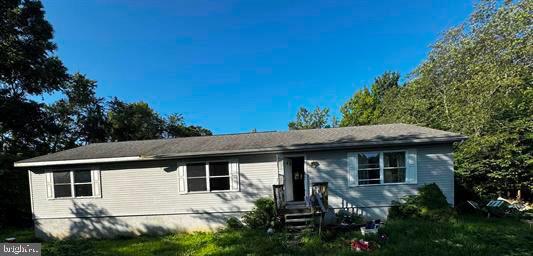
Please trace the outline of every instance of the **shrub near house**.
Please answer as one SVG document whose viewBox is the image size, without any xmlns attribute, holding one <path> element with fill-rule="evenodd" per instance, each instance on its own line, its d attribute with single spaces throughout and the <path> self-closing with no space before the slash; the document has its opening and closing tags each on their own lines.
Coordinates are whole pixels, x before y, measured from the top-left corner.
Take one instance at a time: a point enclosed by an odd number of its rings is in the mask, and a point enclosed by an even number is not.
<svg viewBox="0 0 533 256">
<path fill-rule="evenodd" d="M 447 203 L 446 198 L 437 184 L 432 183 L 419 188 L 419 194 L 407 196 L 402 199 L 403 202 L 393 201 L 389 213 L 388 218 L 391 219 L 409 218 L 420 217 L 432 220 L 447 220 L 455 215 L 453 208 Z"/>
</svg>

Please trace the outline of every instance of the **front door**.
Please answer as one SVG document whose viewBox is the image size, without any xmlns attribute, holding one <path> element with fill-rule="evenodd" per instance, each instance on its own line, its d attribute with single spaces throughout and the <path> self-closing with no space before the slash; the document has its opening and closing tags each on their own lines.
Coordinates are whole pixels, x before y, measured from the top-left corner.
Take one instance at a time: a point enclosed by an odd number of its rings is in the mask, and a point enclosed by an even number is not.
<svg viewBox="0 0 533 256">
<path fill-rule="evenodd" d="M 296 201 L 304 201 L 305 195 L 305 180 L 304 161 L 305 163 L 304 157 L 292 157 L 290 158 L 292 165 L 292 184 L 293 200 Z"/>
</svg>

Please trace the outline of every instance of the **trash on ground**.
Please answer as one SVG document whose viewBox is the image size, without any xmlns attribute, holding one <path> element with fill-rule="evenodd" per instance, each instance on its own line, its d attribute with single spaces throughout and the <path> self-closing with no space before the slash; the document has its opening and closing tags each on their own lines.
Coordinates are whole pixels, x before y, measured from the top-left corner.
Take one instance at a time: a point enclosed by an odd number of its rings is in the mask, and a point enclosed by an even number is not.
<svg viewBox="0 0 533 256">
<path fill-rule="evenodd" d="M 15 243 L 16 242 L 16 238 L 14 237 L 9 237 L 11 238 L 7 238 L 6 237 L 5 242 L 10 243 Z"/>
<path fill-rule="evenodd" d="M 377 219 L 377 220 L 367 222 L 367 224 L 363 227 L 360 228 L 362 235 L 364 236 L 368 234 L 377 234 L 378 232 L 378 230 L 381 225 L 381 220 Z"/>
<path fill-rule="evenodd" d="M 352 240 L 351 242 L 351 246 L 352 250 L 357 251 L 369 251 L 370 249 L 369 243 L 368 241 L 360 240 Z"/>
</svg>

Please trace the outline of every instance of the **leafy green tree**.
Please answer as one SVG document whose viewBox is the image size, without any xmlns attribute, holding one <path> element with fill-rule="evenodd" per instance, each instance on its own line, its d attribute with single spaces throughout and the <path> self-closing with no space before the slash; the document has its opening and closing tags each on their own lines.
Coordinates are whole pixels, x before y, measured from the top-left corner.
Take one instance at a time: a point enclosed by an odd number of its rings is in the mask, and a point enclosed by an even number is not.
<svg viewBox="0 0 533 256">
<path fill-rule="evenodd" d="M 330 117 L 329 108 L 322 109 L 318 107 L 312 112 L 303 107 L 301 107 L 296 115 L 296 120 L 289 122 L 288 126 L 290 130 L 312 129 L 323 128 L 327 128 L 336 127 L 337 125 L 335 117 L 332 118 Z"/>
<path fill-rule="evenodd" d="M 3 93 L 12 97 L 22 98 L 27 95 L 38 95 L 44 92 L 49 93 L 61 89 L 63 82 L 67 79 L 66 69 L 58 58 L 52 54 L 56 49 L 56 45 L 51 41 L 53 37 L 53 30 L 51 25 L 45 20 L 43 7 L 41 2 L 37 1 L 22 1 L 12 0 L 10 1 L 2 1 L 0 8 L 0 82 Z"/>
<path fill-rule="evenodd" d="M 389 98 L 392 92 L 397 93 L 401 87 L 399 83 L 400 74 L 396 72 L 385 72 L 385 73 L 376 78 L 370 88 L 370 90 L 365 87 L 362 89 L 357 91 L 352 98 L 341 107 L 342 118 L 340 126 L 350 126 L 363 125 L 376 124 L 383 113 L 385 105 L 383 102 L 387 96 Z"/>
<path fill-rule="evenodd" d="M 53 28 L 44 17 L 44 11 L 41 2 L 37 0 L 0 0 L 0 228 L 4 225 L 31 224 L 31 216 L 27 172 L 13 169 L 13 162 L 22 159 L 70 148 L 89 143 L 119 140 L 160 138 L 164 132 L 170 137 L 187 136 L 210 135 L 210 130 L 197 126 L 186 126 L 182 118 L 166 122 L 144 102 L 128 104 L 115 99 L 110 104 L 110 111 L 106 109 L 104 99 L 96 96 L 97 83 L 78 73 L 70 76 L 60 60 L 54 54 L 57 46 L 53 43 Z M 63 93 L 63 98 L 49 105 L 33 101 L 34 97 L 57 92 Z"/>
<path fill-rule="evenodd" d="M 149 139 L 168 138 L 212 135 L 211 131 L 199 126 L 186 125 L 183 117 L 179 114 L 173 114 L 164 119 L 145 102 L 126 103 L 115 98 L 109 103 L 109 111 L 107 112 L 108 128 L 109 126 L 108 135 L 111 141 L 144 140 Z"/>
<path fill-rule="evenodd" d="M 54 103 L 45 107 L 46 113 L 52 126 L 44 136 L 49 143 L 51 152 L 70 148 L 84 144 L 98 142 L 105 142 L 107 138 L 106 129 L 107 120 L 106 119 L 104 105 L 104 99 L 96 96 L 95 90 L 97 86 L 96 81 L 88 79 L 82 74 L 76 73 L 66 82 L 63 91 L 66 97 L 57 101 Z"/>
<path fill-rule="evenodd" d="M 165 119 L 165 124 L 163 136 L 165 138 L 187 137 L 196 136 L 209 136 L 213 134 L 210 130 L 203 128 L 199 126 L 187 126 L 182 115 L 180 114 L 172 114 Z"/>
<path fill-rule="evenodd" d="M 430 119 L 423 122 L 432 123 L 432 127 L 459 132 L 470 136 L 470 140 L 459 146 L 456 152 L 457 170 L 459 181 L 474 189 L 478 194 L 485 195 L 493 194 L 514 195 L 518 189 L 530 193 L 533 188 L 533 165 L 531 140 L 533 123 L 533 95 L 532 91 L 533 55 L 531 48 L 533 44 L 533 35 L 531 13 L 533 9 L 533 0 L 525 0 L 516 2 L 481 1 L 468 22 L 451 30 L 439 41 L 435 44 L 427 61 L 414 72 L 414 82 L 419 87 L 426 87 L 421 91 L 431 92 L 416 98 L 426 103 L 430 111 L 438 115 L 440 119 Z M 413 111 L 408 111 L 405 115 L 410 115 Z"/>
<path fill-rule="evenodd" d="M 384 96 L 388 91 L 396 89 L 400 87 L 399 81 L 400 77 L 400 73 L 387 71 L 387 72 L 376 78 L 374 82 L 371 87 L 372 91 L 372 93 L 377 100 L 377 101 L 382 102 Z"/>
<path fill-rule="evenodd" d="M 13 0 L 9 1 L 1 1 L 0 6 L 0 196 L 0 224 L 16 224 L 30 219 L 29 200 L 26 172 L 12 169 L 12 163 L 22 158 L 48 153 L 49 147 L 41 137 L 49 128 L 48 118 L 43 110 L 44 105 L 34 101 L 29 97 L 52 92 L 62 89 L 68 77 L 66 70 L 62 63 L 54 54 L 57 46 L 52 42 L 53 34 L 52 27 L 45 18 L 42 4 L 38 1 L 24 1 Z"/>
<path fill-rule="evenodd" d="M 164 130 L 164 121 L 162 117 L 151 108 L 147 103 L 143 102 L 127 103 L 122 101 L 115 97 L 109 104 L 109 111 L 107 115 L 109 122 L 109 134 L 112 141 L 144 140 L 161 138 Z"/>
<path fill-rule="evenodd" d="M 54 56 L 56 45 L 52 42 L 53 30 L 50 24 L 45 20 L 42 4 L 38 1 L 3 1 L 0 7 L 0 98 L 0 106 L 0 129 L 2 149 L 5 152 L 10 151 L 16 154 L 39 154 L 42 144 L 38 138 L 44 128 L 42 122 L 43 116 L 42 109 L 43 105 L 32 100 L 27 97 L 44 93 L 50 93 L 62 89 L 68 77 L 66 69 L 58 58 Z"/>
<path fill-rule="evenodd" d="M 530 47 L 533 43 L 533 34 L 531 14 L 533 7 L 533 1 L 528 0 L 520 1 L 481 1 L 467 22 L 448 31 L 433 47 L 428 57 L 411 75 L 412 79 L 403 86 L 384 86 L 380 97 L 376 97 L 378 90 L 373 89 L 370 93 L 366 88 L 358 92 L 343 108 L 343 116 L 342 125 L 401 122 L 410 123 L 461 133 L 470 136 L 469 140 L 457 146 L 455 152 L 457 184 L 470 189 L 479 196 L 487 196 L 502 195 L 513 196 L 519 191 L 532 199 L 533 181 L 532 135 L 533 129 L 533 76 L 533 52 Z M 378 114 L 368 114 L 377 110 Z"/>
<path fill-rule="evenodd" d="M 104 99 L 96 96 L 96 92 L 97 82 L 89 79 L 84 75 L 77 73 L 72 76 L 64 93 L 67 95 L 69 106 L 74 115 L 76 137 L 78 144 L 85 144 L 99 142 L 104 142 L 107 140 L 106 127 L 107 123 L 104 105 Z"/>
<path fill-rule="evenodd" d="M 365 87 L 361 90 L 357 91 L 352 98 L 341 107 L 342 118 L 340 125 L 344 127 L 349 126 L 366 125 L 375 123 L 378 117 L 377 106 L 377 100 L 369 89 Z"/>
</svg>

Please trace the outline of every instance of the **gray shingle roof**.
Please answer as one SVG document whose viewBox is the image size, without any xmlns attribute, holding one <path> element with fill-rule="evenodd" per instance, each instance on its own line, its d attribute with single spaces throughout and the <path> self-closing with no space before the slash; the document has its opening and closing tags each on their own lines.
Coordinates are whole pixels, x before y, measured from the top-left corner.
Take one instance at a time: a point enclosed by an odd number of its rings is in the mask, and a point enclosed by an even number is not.
<svg viewBox="0 0 533 256">
<path fill-rule="evenodd" d="M 175 158 L 196 156 L 264 152 L 310 150 L 333 148 L 373 146 L 419 143 L 438 143 L 459 141 L 467 138 L 459 134 L 407 124 L 389 124 L 387 125 L 376 125 L 338 128 L 322 129 L 299 130 L 284 132 L 265 132 L 182 138 L 104 143 L 97 143 L 55 153 L 24 160 L 17 162 L 19 166 L 24 163 L 110 158 L 132 157 L 151 158 Z"/>
</svg>

